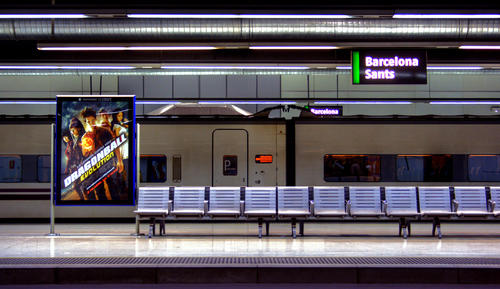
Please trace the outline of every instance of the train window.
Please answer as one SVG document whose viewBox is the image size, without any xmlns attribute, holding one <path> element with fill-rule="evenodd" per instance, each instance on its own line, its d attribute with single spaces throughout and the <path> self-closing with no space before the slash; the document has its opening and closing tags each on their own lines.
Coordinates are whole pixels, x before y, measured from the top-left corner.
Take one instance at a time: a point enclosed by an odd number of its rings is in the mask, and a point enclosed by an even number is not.
<svg viewBox="0 0 500 289">
<path fill-rule="evenodd" d="M 12 183 L 15 182 L 21 182 L 22 178 L 22 161 L 21 156 L 17 155 L 4 155 L 0 157 L 0 182 Z"/>
<path fill-rule="evenodd" d="M 37 157 L 37 178 L 38 182 L 50 182 L 51 164 L 51 162 L 50 155 L 41 155 Z"/>
<path fill-rule="evenodd" d="M 173 168 L 172 173 L 172 179 L 174 183 L 178 183 L 181 182 L 182 176 L 181 155 L 174 155 L 172 158 L 172 164 Z"/>
<path fill-rule="evenodd" d="M 372 155 L 338 155 L 328 154 L 324 156 L 324 180 L 328 182 L 379 182 L 381 174 L 380 171 L 381 166 L 380 163 L 380 156 Z"/>
<path fill-rule="evenodd" d="M 470 181 L 500 181 L 500 155 L 468 155 L 468 175 Z"/>
<path fill-rule="evenodd" d="M 150 183 L 165 182 L 167 178 L 166 169 L 166 164 L 167 160 L 165 155 L 140 155 L 140 182 L 146 183 Z"/>
<path fill-rule="evenodd" d="M 397 155 L 397 181 L 420 181 L 429 182 L 452 181 L 453 177 L 453 163 L 451 155 Z"/>
</svg>

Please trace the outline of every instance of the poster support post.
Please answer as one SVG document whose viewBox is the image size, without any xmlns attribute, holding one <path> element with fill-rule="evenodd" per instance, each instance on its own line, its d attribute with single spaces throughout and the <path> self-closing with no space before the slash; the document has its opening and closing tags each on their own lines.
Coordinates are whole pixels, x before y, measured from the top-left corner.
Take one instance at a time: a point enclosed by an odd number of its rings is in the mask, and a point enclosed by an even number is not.
<svg viewBox="0 0 500 289">
<path fill-rule="evenodd" d="M 51 162 L 50 169 L 51 167 L 50 182 L 50 230 L 47 236 L 58 236 L 61 234 L 55 233 L 55 221 L 54 188 L 54 149 L 55 129 L 55 125 L 51 124 L 51 149 L 50 158 Z"/>
<path fill-rule="evenodd" d="M 138 196 L 139 192 L 140 184 L 140 124 L 136 124 L 136 190 L 137 196 Z M 135 215 L 135 236 L 140 236 L 140 222 L 139 215 Z M 135 202 L 138 202 L 138 197 L 137 197 Z"/>
</svg>

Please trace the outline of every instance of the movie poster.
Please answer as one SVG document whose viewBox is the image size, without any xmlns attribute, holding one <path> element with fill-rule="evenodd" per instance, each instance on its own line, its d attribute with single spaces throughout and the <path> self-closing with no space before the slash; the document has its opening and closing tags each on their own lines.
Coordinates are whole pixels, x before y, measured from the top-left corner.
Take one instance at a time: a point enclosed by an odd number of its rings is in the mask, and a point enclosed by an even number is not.
<svg viewBox="0 0 500 289">
<path fill-rule="evenodd" d="M 134 96 L 57 96 L 57 128 L 56 161 L 57 165 L 56 178 L 56 205 L 134 205 L 135 177 L 134 121 L 135 117 L 134 104 Z"/>
</svg>

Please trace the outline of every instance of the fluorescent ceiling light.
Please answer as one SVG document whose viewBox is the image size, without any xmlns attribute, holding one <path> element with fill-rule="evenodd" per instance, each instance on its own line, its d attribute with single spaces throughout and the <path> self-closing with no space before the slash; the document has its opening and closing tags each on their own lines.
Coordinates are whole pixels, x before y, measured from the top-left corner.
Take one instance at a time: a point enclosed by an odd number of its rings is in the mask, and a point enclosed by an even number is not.
<svg viewBox="0 0 500 289">
<path fill-rule="evenodd" d="M 0 14 L 0 19 L 67 19 L 84 18 L 88 18 L 88 16 L 84 14 Z"/>
<path fill-rule="evenodd" d="M 178 101 L 137 101 L 134 103 L 138 104 L 151 105 L 168 105 L 179 104 L 182 102 Z"/>
<path fill-rule="evenodd" d="M 10 65 L 3 65 L 5 66 L 0 66 L 0 69 L 35 69 L 87 69 L 112 69 L 110 70 L 119 69 L 135 69 L 135 67 L 131 66 L 42 66 L 44 65 L 38 66 L 30 66 Z"/>
<path fill-rule="evenodd" d="M 162 69 L 257 69 L 255 70 L 261 69 L 270 70 L 274 69 L 281 70 L 294 70 L 309 69 L 309 67 L 303 66 L 161 66 Z"/>
<path fill-rule="evenodd" d="M 55 105 L 56 103 L 56 101 L 0 101 L 0 105 L 15 104 L 21 104 L 25 105 L 29 104 L 44 105 Z"/>
<path fill-rule="evenodd" d="M 427 69 L 430 70 L 479 70 L 483 69 L 483 67 L 477 66 L 428 66 Z"/>
<path fill-rule="evenodd" d="M 47 51 L 127 51 L 127 50 L 131 51 L 170 50 L 213 50 L 218 48 L 211 46 L 67 46 L 49 47 L 45 47 L 41 46 L 43 47 L 38 47 L 38 50 Z"/>
<path fill-rule="evenodd" d="M 460 49 L 500 49 L 500 46 L 484 45 L 463 45 L 458 48 Z"/>
<path fill-rule="evenodd" d="M 429 104 L 436 105 L 500 105 L 500 101 L 430 101 Z"/>
<path fill-rule="evenodd" d="M 260 50 L 321 50 L 338 49 L 338 47 L 334 46 L 250 46 L 249 49 Z"/>
<path fill-rule="evenodd" d="M 257 19 L 261 18 L 266 19 L 302 19 L 306 18 L 313 19 L 338 19 L 353 18 L 349 15 L 336 15 L 320 14 L 316 15 L 306 14 L 301 15 L 299 14 L 128 14 L 127 17 L 132 18 L 221 18 L 240 19 L 244 18 L 251 19 Z"/>
<path fill-rule="evenodd" d="M 394 13 L 393 18 L 411 18 L 416 19 L 414 18 L 427 19 L 444 19 L 442 18 L 451 19 L 491 19 L 500 18 L 500 14 L 395 14 Z"/>
<path fill-rule="evenodd" d="M 314 104 L 329 104 L 333 105 L 340 104 L 391 104 L 402 105 L 413 104 L 413 102 L 407 101 L 315 101 Z"/>
<path fill-rule="evenodd" d="M 336 66 L 335 68 L 339 70 L 349 70 L 353 68 L 350 66 Z"/>
<path fill-rule="evenodd" d="M 296 104 L 296 102 L 294 101 L 199 101 L 198 104 L 217 104 L 234 105 L 253 104 Z"/>
</svg>

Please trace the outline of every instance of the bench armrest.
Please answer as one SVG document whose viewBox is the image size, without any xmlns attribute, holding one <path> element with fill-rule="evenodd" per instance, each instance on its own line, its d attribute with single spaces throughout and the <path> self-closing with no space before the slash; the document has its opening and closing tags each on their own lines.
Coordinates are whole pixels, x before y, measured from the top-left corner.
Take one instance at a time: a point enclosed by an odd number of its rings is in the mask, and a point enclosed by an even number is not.
<svg viewBox="0 0 500 289">
<path fill-rule="evenodd" d="M 243 215 L 245 210 L 245 201 L 240 200 L 240 215 Z"/>
<path fill-rule="evenodd" d="M 388 203 L 387 200 L 383 200 L 382 203 L 382 213 L 387 214 Z"/>
<path fill-rule="evenodd" d="M 208 211 L 208 201 L 206 200 L 205 199 L 203 208 L 204 214 L 205 215 L 206 215 Z"/>
<path fill-rule="evenodd" d="M 452 210 L 453 212 L 457 212 L 459 207 L 459 202 L 455 199 L 453 199 L 452 202 Z"/>
<path fill-rule="evenodd" d="M 314 214 L 314 201 L 312 200 L 310 200 L 309 205 L 309 209 L 311 214 Z"/>
<path fill-rule="evenodd" d="M 346 202 L 346 211 L 349 216 L 351 213 L 351 202 L 352 201 L 348 200 Z"/>
<path fill-rule="evenodd" d="M 492 200 L 489 200 L 488 203 L 489 207 L 489 211 L 492 212 L 494 212 L 496 206 L 496 202 Z"/>
<path fill-rule="evenodd" d="M 169 200 L 168 203 L 168 212 L 172 212 L 173 208 L 173 200 Z"/>
</svg>

